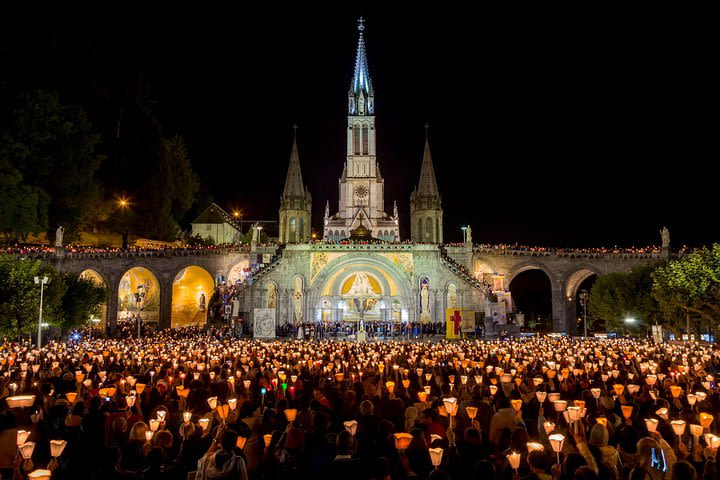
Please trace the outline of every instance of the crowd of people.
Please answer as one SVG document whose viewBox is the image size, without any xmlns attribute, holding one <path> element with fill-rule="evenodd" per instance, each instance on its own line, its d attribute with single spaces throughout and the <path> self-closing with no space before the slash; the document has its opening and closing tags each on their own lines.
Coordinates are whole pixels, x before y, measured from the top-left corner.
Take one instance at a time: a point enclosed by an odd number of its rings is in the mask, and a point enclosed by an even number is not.
<svg viewBox="0 0 720 480">
<path fill-rule="evenodd" d="M 39 350 L 30 345 L 5 342 L 0 351 L 0 470 L 3 479 L 27 479 L 29 471 L 44 470 L 54 479 L 282 479 L 293 478 L 332 479 L 580 479 L 718 479 L 715 458 L 720 441 L 720 396 L 715 382 L 720 354 L 716 347 L 690 343 L 660 345 L 629 339 L 597 341 L 547 337 L 523 340 L 436 342 L 254 341 L 234 339 L 225 329 L 186 328 L 159 332 L 147 338 L 93 339 L 50 343 Z"/>
<path fill-rule="evenodd" d="M 445 325 L 441 323 L 429 323 L 392 321 L 364 321 L 364 327 L 368 339 L 384 339 L 405 338 L 409 340 L 425 339 L 437 335 L 445 335 Z M 354 338 L 359 328 L 359 323 L 355 321 L 341 321 L 321 322 L 308 322 L 298 325 L 286 323 L 277 327 L 276 335 L 280 337 L 313 339 L 320 340 L 331 339 Z M 298 336 L 298 329 L 302 330 Z"/>
</svg>

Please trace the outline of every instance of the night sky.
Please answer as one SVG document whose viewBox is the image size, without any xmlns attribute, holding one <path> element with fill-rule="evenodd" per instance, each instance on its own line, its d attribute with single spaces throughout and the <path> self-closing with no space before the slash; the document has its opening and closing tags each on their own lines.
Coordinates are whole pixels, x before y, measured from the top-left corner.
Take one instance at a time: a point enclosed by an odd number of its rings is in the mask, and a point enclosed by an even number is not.
<svg viewBox="0 0 720 480">
<path fill-rule="evenodd" d="M 715 108 L 717 103 L 713 42 L 705 29 L 674 19 L 576 17 L 572 22 L 557 18 L 476 15 L 459 10 L 436 11 L 417 5 L 409 12 L 395 14 L 376 9 L 310 11 L 279 6 L 257 12 L 183 9 L 174 5 L 157 11 L 136 7 L 129 13 L 84 11 L 89 21 L 64 10 L 50 20 L 18 16 L 0 32 L 0 97 L 4 109 L 13 93 L 24 87 L 56 88 L 66 103 L 83 103 L 102 135 L 111 135 L 117 120 L 116 102 L 128 84 L 141 73 L 152 88 L 157 114 L 167 133 L 179 133 L 186 139 L 196 172 L 217 203 L 226 209 L 243 208 L 246 218 L 276 220 L 292 142 L 292 126 L 296 122 L 303 178 L 313 196 L 313 227 L 320 232 L 325 200 L 337 211 L 338 180 L 345 160 L 346 103 L 357 43 L 357 17 L 365 15 L 367 55 L 375 92 L 378 159 L 385 181 L 386 211 L 398 200 L 403 238 L 409 231 L 409 195 L 419 178 L 426 122 L 430 123 L 430 142 L 445 214 L 445 241 L 461 240 L 460 225 L 471 223 L 475 242 L 567 246 L 658 245 L 660 227 L 669 226 L 673 246 L 706 244 L 720 239 L 720 223 L 712 219 L 717 206 L 715 176 L 703 171 L 711 160 L 717 161 Z"/>
</svg>

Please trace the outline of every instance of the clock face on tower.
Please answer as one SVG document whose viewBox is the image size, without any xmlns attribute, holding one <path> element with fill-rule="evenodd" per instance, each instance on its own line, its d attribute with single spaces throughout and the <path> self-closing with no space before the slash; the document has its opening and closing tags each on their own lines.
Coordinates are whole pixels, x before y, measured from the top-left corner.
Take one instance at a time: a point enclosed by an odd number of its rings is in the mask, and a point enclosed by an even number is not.
<svg viewBox="0 0 720 480">
<path fill-rule="evenodd" d="M 360 185 L 355 188 L 355 195 L 360 198 L 363 198 L 367 196 L 368 190 L 366 186 Z"/>
</svg>

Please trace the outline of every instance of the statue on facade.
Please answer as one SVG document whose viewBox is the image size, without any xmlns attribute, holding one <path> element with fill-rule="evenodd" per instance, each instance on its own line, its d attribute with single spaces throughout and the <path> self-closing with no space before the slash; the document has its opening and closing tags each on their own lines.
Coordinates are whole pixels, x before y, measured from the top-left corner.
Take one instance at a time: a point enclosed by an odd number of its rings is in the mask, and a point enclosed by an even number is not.
<svg viewBox="0 0 720 480">
<path fill-rule="evenodd" d="M 472 232 L 471 227 L 469 224 L 466 228 L 466 243 L 472 243 Z"/>
<path fill-rule="evenodd" d="M 429 293 L 429 284 L 426 280 L 421 284 L 420 299 L 420 306 L 421 310 L 420 317 L 420 322 L 425 323 L 430 322 L 431 318 L 430 316 Z"/>
<path fill-rule="evenodd" d="M 371 295 L 375 293 L 367 275 L 365 272 L 360 272 L 356 274 L 356 275 L 352 285 L 349 291 L 348 290 L 348 295 Z"/>
<path fill-rule="evenodd" d="M 60 225 L 58 227 L 56 231 L 55 244 L 56 247 L 62 247 L 63 243 L 64 227 Z"/>
<path fill-rule="evenodd" d="M 295 277 L 295 287 L 292 298 L 295 321 L 295 324 L 298 325 L 303 322 L 303 282 L 301 277 Z"/>
<path fill-rule="evenodd" d="M 664 227 L 660 230 L 660 233 L 662 241 L 662 248 L 665 249 L 669 248 L 670 244 L 670 239 L 669 230 L 666 226 L 662 226 Z"/>
<path fill-rule="evenodd" d="M 205 312 L 206 308 L 206 298 L 204 293 L 201 293 L 198 299 L 198 311 L 201 312 Z"/>
</svg>

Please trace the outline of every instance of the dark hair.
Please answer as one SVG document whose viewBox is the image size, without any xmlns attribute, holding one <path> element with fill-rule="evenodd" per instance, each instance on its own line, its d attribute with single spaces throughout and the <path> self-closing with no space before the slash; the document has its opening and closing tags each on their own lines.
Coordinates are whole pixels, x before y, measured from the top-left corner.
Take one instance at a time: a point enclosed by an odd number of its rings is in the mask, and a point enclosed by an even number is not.
<svg viewBox="0 0 720 480">
<path fill-rule="evenodd" d="M 687 461 L 678 461 L 673 465 L 672 469 L 672 473 L 671 480 L 696 480 L 697 474 L 695 467 Z"/>
<path fill-rule="evenodd" d="M 547 455 L 544 451 L 534 450 L 528 454 L 527 460 L 529 465 L 533 468 L 539 469 L 545 472 L 548 470 L 548 466 Z"/>
<path fill-rule="evenodd" d="M 474 465 L 471 476 L 471 480 L 482 480 L 491 479 L 496 476 L 496 470 L 493 464 L 486 460 L 480 460 Z"/>
<path fill-rule="evenodd" d="M 226 430 L 223 434 L 221 438 L 221 446 L 223 450 L 227 451 L 231 451 L 235 446 L 237 442 L 238 434 L 231 430 Z"/>
<path fill-rule="evenodd" d="M 573 478 L 575 480 L 597 480 L 599 477 L 590 467 L 586 466 L 580 466 L 575 472 Z M 603 477 L 606 478 L 608 477 Z"/>
</svg>

